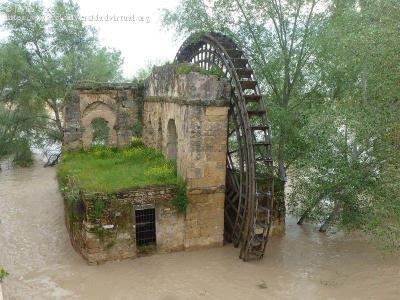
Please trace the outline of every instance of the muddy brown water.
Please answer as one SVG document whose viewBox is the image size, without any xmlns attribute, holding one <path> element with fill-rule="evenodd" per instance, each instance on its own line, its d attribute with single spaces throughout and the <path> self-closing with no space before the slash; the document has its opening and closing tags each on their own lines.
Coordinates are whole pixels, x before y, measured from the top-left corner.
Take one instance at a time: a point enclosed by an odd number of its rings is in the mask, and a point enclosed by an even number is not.
<svg viewBox="0 0 400 300">
<path fill-rule="evenodd" d="M 0 171 L 0 262 L 11 274 L 3 284 L 5 299 L 141 299 L 183 300 L 190 299 L 331 299 L 400 299 L 400 258 L 392 256 L 384 256 L 371 245 L 355 237 L 341 233 L 322 235 L 311 225 L 298 226 L 289 218 L 286 235 L 282 238 L 273 238 L 267 247 L 265 260 L 245 263 L 238 259 L 238 250 L 230 246 L 206 250 L 158 255 L 94 266 L 89 266 L 71 247 L 64 224 L 62 200 L 58 192 L 54 168 L 43 168 L 39 163 L 28 169 L 13 169 Z M 266 288 L 258 287 L 261 282 L 266 282 Z"/>
</svg>

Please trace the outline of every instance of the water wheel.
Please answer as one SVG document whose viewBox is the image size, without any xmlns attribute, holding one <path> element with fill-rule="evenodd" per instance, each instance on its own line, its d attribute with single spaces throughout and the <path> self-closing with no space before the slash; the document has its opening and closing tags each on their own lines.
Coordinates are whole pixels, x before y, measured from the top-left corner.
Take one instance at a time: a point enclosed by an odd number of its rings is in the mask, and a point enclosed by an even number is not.
<svg viewBox="0 0 400 300">
<path fill-rule="evenodd" d="M 273 163 L 271 155 L 271 139 L 270 129 L 259 85 L 254 73 L 244 53 L 232 39 L 220 33 L 204 33 L 193 35 L 186 40 L 181 47 L 175 59 L 177 63 L 191 63 L 197 65 L 210 74 L 223 77 L 231 83 L 231 91 L 228 128 L 227 135 L 227 158 L 224 236 L 226 242 L 232 242 L 235 247 L 240 247 L 240 258 L 246 261 L 252 258 L 261 259 L 264 255 L 272 220 L 273 200 Z"/>
</svg>

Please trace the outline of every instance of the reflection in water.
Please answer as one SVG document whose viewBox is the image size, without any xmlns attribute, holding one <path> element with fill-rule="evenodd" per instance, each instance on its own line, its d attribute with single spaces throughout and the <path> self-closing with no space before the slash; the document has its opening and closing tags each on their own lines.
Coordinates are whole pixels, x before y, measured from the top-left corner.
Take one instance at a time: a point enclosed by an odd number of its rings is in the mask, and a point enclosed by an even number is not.
<svg viewBox="0 0 400 300">
<path fill-rule="evenodd" d="M 43 168 L 38 164 L 29 169 L 3 170 L 0 174 L 0 262 L 12 275 L 6 279 L 3 287 L 6 299 L 160 299 L 164 300 L 195 299 L 400 299 L 400 259 L 396 257 L 384 257 L 376 250 L 356 237 L 342 234 L 321 235 L 312 225 L 297 226 L 292 220 L 288 220 L 287 233 L 284 238 L 272 238 L 263 261 L 246 263 L 238 259 L 238 250 L 230 246 L 215 249 L 159 255 L 124 261 L 108 263 L 98 266 L 87 266 L 85 262 L 71 247 L 64 224 L 62 200 L 58 192 L 54 168 Z M 265 280 L 267 289 L 260 289 L 257 284 Z"/>
</svg>

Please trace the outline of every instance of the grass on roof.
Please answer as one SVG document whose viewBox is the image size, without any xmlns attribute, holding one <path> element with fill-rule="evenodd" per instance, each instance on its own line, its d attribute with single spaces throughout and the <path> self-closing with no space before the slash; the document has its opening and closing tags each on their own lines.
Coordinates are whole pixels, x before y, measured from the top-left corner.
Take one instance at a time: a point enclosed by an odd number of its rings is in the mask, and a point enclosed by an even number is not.
<svg viewBox="0 0 400 300">
<path fill-rule="evenodd" d="M 178 184 L 176 168 L 175 162 L 168 160 L 160 153 L 154 149 L 142 147 L 134 147 L 120 150 L 116 149 L 102 148 L 96 148 L 88 151 L 72 152 L 63 153 L 61 161 L 58 167 L 58 175 L 61 186 L 65 185 L 68 176 L 73 176 L 77 182 L 80 189 L 87 192 L 114 192 L 127 189 L 138 188 L 149 186 L 157 186 L 176 185 Z"/>
</svg>

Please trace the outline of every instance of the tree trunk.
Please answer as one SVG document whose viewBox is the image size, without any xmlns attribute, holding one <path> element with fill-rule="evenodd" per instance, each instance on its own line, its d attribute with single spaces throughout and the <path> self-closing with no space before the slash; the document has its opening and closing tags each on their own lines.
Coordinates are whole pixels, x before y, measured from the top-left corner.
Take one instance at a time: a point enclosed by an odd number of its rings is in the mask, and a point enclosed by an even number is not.
<svg viewBox="0 0 400 300">
<path fill-rule="evenodd" d="M 272 227 L 272 233 L 284 233 L 285 227 L 285 217 L 286 213 L 285 200 L 285 179 L 286 173 L 284 161 L 284 154 L 285 136 L 284 131 L 281 127 L 280 131 L 278 149 L 278 175 L 274 181 L 274 210 L 273 217 L 274 221 Z"/>
<path fill-rule="evenodd" d="M 303 225 L 303 224 L 305 220 L 308 216 L 310 213 L 314 208 L 321 200 L 322 199 L 318 199 L 312 203 L 304 212 L 297 223 L 299 225 Z"/>
<path fill-rule="evenodd" d="M 335 205 L 333 210 L 325 222 L 323 223 L 319 229 L 319 232 L 325 233 L 329 227 L 336 218 L 339 213 L 340 208 L 339 201 L 336 201 Z"/>
</svg>

